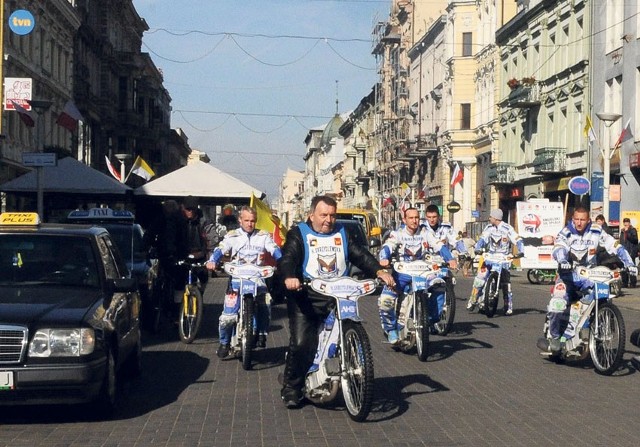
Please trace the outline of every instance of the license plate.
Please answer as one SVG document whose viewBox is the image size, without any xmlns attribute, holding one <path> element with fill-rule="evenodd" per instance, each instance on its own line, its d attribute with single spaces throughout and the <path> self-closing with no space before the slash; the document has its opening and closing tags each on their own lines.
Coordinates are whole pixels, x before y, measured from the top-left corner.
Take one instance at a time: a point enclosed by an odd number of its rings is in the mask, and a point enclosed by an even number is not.
<svg viewBox="0 0 640 447">
<path fill-rule="evenodd" d="M 0 371 L 0 390 L 13 390 L 14 388 L 14 382 L 13 371 Z"/>
</svg>

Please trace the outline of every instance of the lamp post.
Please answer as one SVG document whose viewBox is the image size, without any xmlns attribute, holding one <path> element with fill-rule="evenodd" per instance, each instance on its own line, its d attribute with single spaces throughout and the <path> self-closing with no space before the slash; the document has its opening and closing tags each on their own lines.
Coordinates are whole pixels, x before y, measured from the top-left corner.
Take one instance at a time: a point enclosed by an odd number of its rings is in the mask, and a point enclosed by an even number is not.
<svg viewBox="0 0 640 447">
<path fill-rule="evenodd" d="M 605 138 L 601 141 L 604 141 L 604 147 L 601 147 L 601 152 L 603 156 L 603 214 L 607 223 L 609 222 L 610 194 L 610 161 L 612 154 L 611 155 L 610 138 L 610 129 L 611 125 L 621 118 L 622 115 L 616 113 L 600 112 L 595 115 L 606 125 L 606 133 Z"/>
<path fill-rule="evenodd" d="M 51 101 L 43 100 L 28 100 L 28 102 L 35 111 L 37 115 L 36 140 L 36 150 L 39 152 L 44 152 L 44 121 L 43 116 L 53 103 Z M 43 166 L 36 166 L 37 176 L 37 212 L 41 220 L 44 221 L 43 210 L 43 185 L 44 181 L 43 176 Z"/>
<path fill-rule="evenodd" d="M 121 183 L 125 183 L 126 180 L 125 175 L 126 170 L 125 167 L 125 161 L 130 158 L 131 158 L 131 155 L 122 153 L 120 154 L 115 154 L 115 157 L 119 160 L 120 164 L 120 169 Z"/>
</svg>

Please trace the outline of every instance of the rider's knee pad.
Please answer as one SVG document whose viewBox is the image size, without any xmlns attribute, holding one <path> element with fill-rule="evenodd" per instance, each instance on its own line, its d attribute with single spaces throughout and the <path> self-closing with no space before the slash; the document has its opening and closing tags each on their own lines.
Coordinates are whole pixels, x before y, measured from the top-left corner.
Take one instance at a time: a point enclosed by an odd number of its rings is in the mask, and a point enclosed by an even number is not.
<svg viewBox="0 0 640 447">
<path fill-rule="evenodd" d="M 219 322 L 220 326 L 224 328 L 232 326 L 236 324 L 238 316 L 234 314 L 235 315 L 224 314 L 224 313 L 220 315 Z"/>
<path fill-rule="evenodd" d="M 397 297 L 395 294 L 388 292 L 383 291 L 380 295 L 378 299 L 378 306 L 380 310 L 385 311 L 391 311 L 395 309 L 395 305 Z"/>
<path fill-rule="evenodd" d="M 563 313 L 566 309 L 567 308 L 567 304 L 564 298 L 556 297 L 552 297 L 548 305 L 548 312 L 553 313 Z"/>
</svg>

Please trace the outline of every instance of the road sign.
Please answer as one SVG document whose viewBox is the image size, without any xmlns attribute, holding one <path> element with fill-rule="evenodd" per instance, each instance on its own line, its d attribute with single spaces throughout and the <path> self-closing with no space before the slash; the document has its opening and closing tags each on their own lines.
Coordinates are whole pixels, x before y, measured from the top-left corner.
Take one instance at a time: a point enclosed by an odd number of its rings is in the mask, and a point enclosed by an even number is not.
<svg viewBox="0 0 640 447">
<path fill-rule="evenodd" d="M 22 162 L 24 166 L 39 167 L 49 167 L 56 166 L 57 164 L 56 154 L 54 153 L 28 152 L 22 154 Z"/>
<path fill-rule="evenodd" d="M 461 210 L 461 205 L 457 202 L 455 201 L 451 201 L 447 206 L 447 210 L 451 213 L 455 213 Z"/>
<path fill-rule="evenodd" d="M 569 180 L 568 185 L 569 190 L 574 194 L 579 195 L 587 194 L 590 190 L 590 181 L 586 177 L 582 176 L 575 176 Z"/>
</svg>

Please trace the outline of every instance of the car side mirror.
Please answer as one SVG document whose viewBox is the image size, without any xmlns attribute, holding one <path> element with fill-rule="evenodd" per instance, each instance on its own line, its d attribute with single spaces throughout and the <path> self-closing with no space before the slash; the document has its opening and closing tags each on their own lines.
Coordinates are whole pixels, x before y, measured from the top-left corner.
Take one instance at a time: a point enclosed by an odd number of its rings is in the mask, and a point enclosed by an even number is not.
<svg viewBox="0 0 640 447">
<path fill-rule="evenodd" d="M 135 278 L 118 278 L 112 280 L 111 291 L 114 293 L 124 293 L 135 292 L 137 288 L 137 282 Z"/>
</svg>

